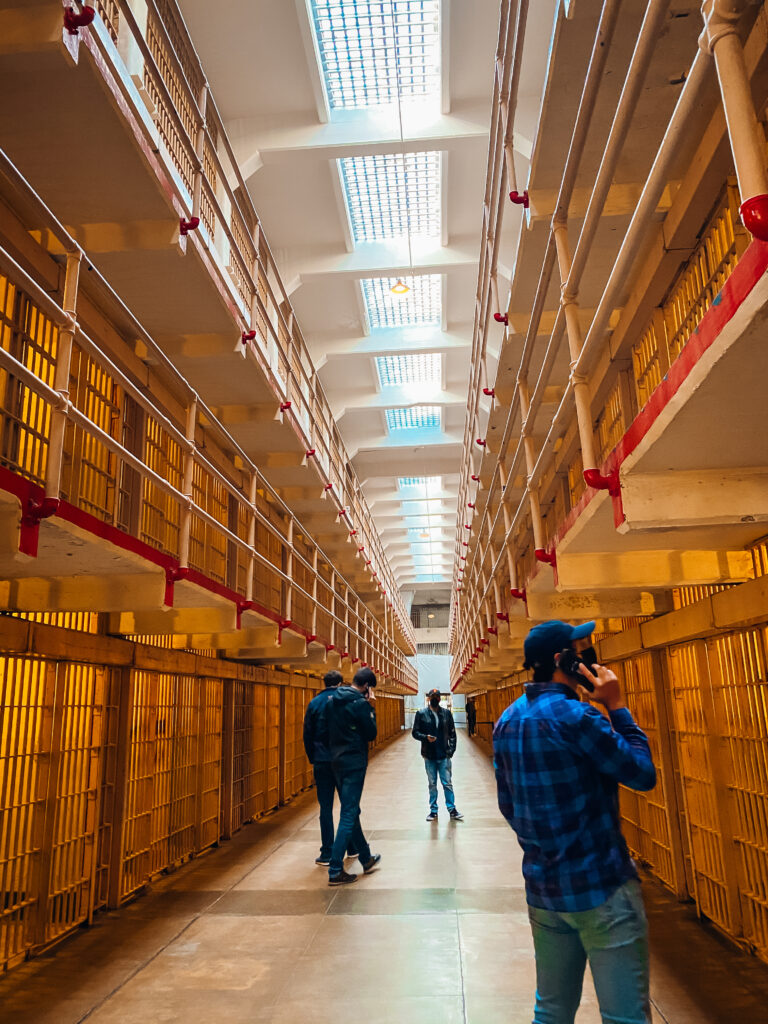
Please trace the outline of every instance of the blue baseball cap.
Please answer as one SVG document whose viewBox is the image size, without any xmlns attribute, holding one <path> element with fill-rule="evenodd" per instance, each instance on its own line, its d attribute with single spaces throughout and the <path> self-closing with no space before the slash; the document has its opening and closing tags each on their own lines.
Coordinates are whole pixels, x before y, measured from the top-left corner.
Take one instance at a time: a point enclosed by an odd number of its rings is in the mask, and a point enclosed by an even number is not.
<svg viewBox="0 0 768 1024">
<path fill-rule="evenodd" d="M 524 642 L 525 667 L 531 669 L 540 665 L 545 666 L 553 661 L 554 655 L 572 646 L 573 641 L 587 637 L 594 631 L 596 624 L 594 620 L 575 626 L 559 620 L 551 620 L 534 626 L 529 632 Z"/>
</svg>

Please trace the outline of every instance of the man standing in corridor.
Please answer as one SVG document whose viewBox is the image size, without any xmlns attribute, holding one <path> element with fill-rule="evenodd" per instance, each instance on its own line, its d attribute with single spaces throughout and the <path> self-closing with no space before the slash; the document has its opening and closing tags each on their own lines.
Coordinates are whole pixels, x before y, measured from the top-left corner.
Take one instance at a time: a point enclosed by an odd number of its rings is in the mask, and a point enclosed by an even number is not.
<svg viewBox="0 0 768 1024">
<path fill-rule="evenodd" d="M 503 712 L 493 731 L 493 748 L 500 810 L 516 833 L 524 853 L 523 872 L 535 951 L 537 983 L 534 1024 L 573 1024 L 580 1001 L 585 964 L 589 960 L 603 1022 L 650 1024 L 647 926 L 638 876 L 619 825 L 618 784 L 643 792 L 653 788 L 656 778 L 647 739 L 623 704 L 617 675 L 599 664 L 589 638 L 595 622 L 574 626 L 553 620 L 535 626 L 524 641 L 525 667 L 533 670 L 533 682 L 526 685 L 524 694 Z M 578 697 L 580 685 L 607 711 L 607 715 Z"/>
<path fill-rule="evenodd" d="M 365 873 L 372 871 L 381 859 L 381 855 L 373 855 L 363 833 L 360 821 L 360 804 L 368 762 L 368 746 L 377 736 L 377 726 L 375 712 L 369 700 L 377 683 L 376 676 L 370 668 L 363 668 L 357 671 L 350 686 L 339 686 L 334 690 L 322 709 L 320 728 L 327 735 L 331 764 L 341 804 L 338 826 L 330 855 L 329 872 L 329 885 L 341 885 L 356 882 L 358 875 L 346 872 L 343 867 L 344 854 L 351 843 L 356 851 Z"/>
<path fill-rule="evenodd" d="M 435 688 L 427 693 L 428 707 L 420 709 L 415 716 L 412 732 L 413 737 L 421 742 L 421 753 L 424 760 L 427 774 L 430 810 L 426 820 L 431 822 L 438 819 L 438 798 L 437 779 L 439 774 L 449 815 L 453 820 L 461 820 L 464 816 L 456 809 L 452 777 L 451 760 L 456 749 L 456 732 L 453 717 L 450 711 L 440 706 L 441 692 Z"/>
</svg>

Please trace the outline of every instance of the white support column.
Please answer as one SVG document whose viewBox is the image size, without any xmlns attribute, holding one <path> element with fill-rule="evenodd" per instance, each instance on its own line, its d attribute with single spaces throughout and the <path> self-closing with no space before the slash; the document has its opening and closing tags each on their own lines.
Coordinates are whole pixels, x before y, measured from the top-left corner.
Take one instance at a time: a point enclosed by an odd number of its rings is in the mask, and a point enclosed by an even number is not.
<svg viewBox="0 0 768 1024">
<path fill-rule="evenodd" d="M 60 398 L 59 405 L 53 409 L 51 419 L 51 430 L 48 447 L 48 456 L 46 472 L 46 497 L 57 501 L 60 493 L 64 440 L 70 402 L 69 387 L 72 350 L 75 332 L 78 283 L 82 253 L 79 251 L 67 254 L 64 285 L 63 310 L 71 318 L 70 323 L 60 329 L 59 333 L 57 355 L 54 379 L 54 387 Z"/>
</svg>

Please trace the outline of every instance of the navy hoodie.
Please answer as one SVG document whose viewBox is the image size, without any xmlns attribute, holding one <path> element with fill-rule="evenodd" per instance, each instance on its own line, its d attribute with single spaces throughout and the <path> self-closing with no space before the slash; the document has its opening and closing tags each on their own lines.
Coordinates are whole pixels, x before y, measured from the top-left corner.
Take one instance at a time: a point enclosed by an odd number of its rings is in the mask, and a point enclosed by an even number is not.
<svg viewBox="0 0 768 1024">
<path fill-rule="evenodd" d="M 336 772 L 352 771 L 366 768 L 368 761 L 368 744 L 376 739 L 377 729 L 375 711 L 360 691 L 351 686 L 341 686 L 331 691 L 331 695 L 322 708 L 320 729 L 327 725 L 327 735 L 331 761 Z"/>
</svg>

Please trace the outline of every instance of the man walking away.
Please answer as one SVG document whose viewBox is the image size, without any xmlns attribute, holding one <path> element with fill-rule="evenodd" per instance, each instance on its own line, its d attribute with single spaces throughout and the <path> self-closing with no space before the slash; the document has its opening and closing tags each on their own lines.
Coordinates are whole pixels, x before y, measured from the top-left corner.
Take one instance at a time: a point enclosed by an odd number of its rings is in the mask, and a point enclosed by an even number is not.
<svg viewBox="0 0 768 1024">
<path fill-rule="evenodd" d="M 371 669 L 363 668 L 356 673 L 350 686 L 340 686 L 332 692 L 322 711 L 327 734 L 332 768 L 341 803 L 339 821 L 330 856 L 329 871 L 329 885 L 338 885 L 356 882 L 358 875 L 345 872 L 343 866 L 344 853 L 351 841 L 366 874 L 372 871 L 380 861 L 381 855 L 372 855 L 360 824 L 360 804 L 368 761 L 368 744 L 376 738 L 377 732 L 375 712 L 368 699 L 376 685 L 376 677 Z"/>
<path fill-rule="evenodd" d="M 588 959 L 604 1024 L 650 1024 L 647 925 L 638 876 L 619 827 L 618 784 L 643 792 L 654 788 L 656 777 L 646 737 L 622 702 L 619 681 L 613 672 L 599 664 L 589 639 L 594 621 L 575 627 L 557 620 L 535 625 L 524 642 L 526 665 L 534 674 L 523 695 L 503 712 L 494 729 L 493 740 L 499 807 L 516 834 L 524 852 L 523 870 L 536 959 L 537 986 L 533 1024 L 573 1024 L 580 1001 L 585 964 Z M 579 685 L 590 691 L 590 698 L 603 706 L 608 714 L 579 699 Z"/>
<path fill-rule="evenodd" d="M 476 712 L 474 700 L 473 698 L 466 698 L 466 717 L 468 733 L 470 737 L 474 736 L 476 724 Z"/>
<path fill-rule="evenodd" d="M 315 863 L 328 866 L 334 837 L 333 806 L 336 787 L 328 744 L 327 723 L 323 724 L 323 709 L 332 692 L 344 681 L 339 671 L 329 671 L 324 677 L 324 690 L 312 699 L 306 709 L 303 730 L 303 740 L 307 758 L 312 765 L 317 799 L 320 810 L 321 849 Z M 356 855 L 348 851 L 348 856 Z"/>
<path fill-rule="evenodd" d="M 430 810 L 426 821 L 436 821 L 438 816 L 438 798 L 437 779 L 439 773 L 447 809 L 451 818 L 455 820 L 462 820 L 463 816 L 456 808 L 452 780 L 452 771 L 451 760 L 456 749 L 456 732 L 453 717 L 450 711 L 440 705 L 441 695 L 439 689 L 432 689 L 427 694 L 429 706 L 421 709 L 416 713 L 412 730 L 413 737 L 421 742 L 421 753 L 424 760 L 427 774 Z"/>
</svg>

